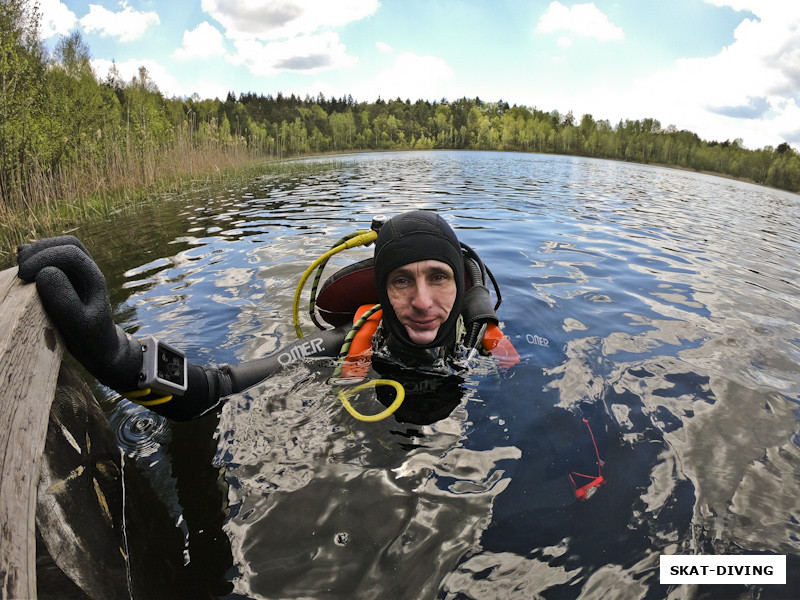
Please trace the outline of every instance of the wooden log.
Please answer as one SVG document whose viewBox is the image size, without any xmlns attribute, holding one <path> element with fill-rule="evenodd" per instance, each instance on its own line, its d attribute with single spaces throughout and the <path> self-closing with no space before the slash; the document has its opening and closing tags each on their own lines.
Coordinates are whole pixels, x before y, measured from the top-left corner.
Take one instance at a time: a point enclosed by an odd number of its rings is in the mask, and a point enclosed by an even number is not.
<svg viewBox="0 0 800 600">
<path fill-rule="evenodd" d="M 59 337 L 41 305 L 34 285 L 25 284 L 17 278 L 17 268 L 0 271 L 0 528 L 0 598 L 36 599 L 36 552 L 35 523 L 40 469 L 51 405 L 54 395 L 63 352 Z"/>
<path fill-rule="evenodd" d="M 62 363 L 54 400 L 51 407 L 39 482 L 37 524 L 48 553 L 60 570 L 90 598 L 98 600 L 130 599 L 133 595 L 132 582 L 129 576 L 127 535 L 125 529 L 123 475 L 120 450 L 115 436 L 102 410 L 86 384 L 67 363 Z"/>
</svg>

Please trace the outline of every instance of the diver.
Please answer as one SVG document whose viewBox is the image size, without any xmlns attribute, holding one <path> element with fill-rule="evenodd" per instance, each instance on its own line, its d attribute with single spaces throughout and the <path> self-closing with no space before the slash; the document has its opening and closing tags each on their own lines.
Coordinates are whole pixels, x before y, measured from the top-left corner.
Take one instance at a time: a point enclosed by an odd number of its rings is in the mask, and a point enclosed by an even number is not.
<svg viewBox="0 0 800 600">
<path fill-rule="evenodd" d="M 83 244 L 73 236 L 50 237 L 18 248 L 19 278 L 35 283 L 43 305 L 59 331 L 69 352 L 100 382 L 133 401 L 173 420 L 190 420 L 216 410 L 228 395 L 244 391 L 285 367 L 316 357 L 338 357 L 334 379 L 341 388 L 339 395 L 348 411 L 361 420 L 377 420 L 395 412 L 396 419 L 423 425 L 447 416 L 461 399 L 459 383 L 475 354 L 495 353 L 504 368 L 520 360 L 507 337 L 499 331 L 496 312 L 501 300 L 497 284 L 476 253 L 462 242 L 442 217 L 431 211 L 412 211 L 387 219 L 374 219 L 371 229 L 354 242 L 347 238 L 335 249 L 375 241 L 373 257 L 346 267 L 329 278 L 310 302 L 310 315 L 320 330 L 303 338 L 295 313 L 295 325 L 299 339 L 270 356 L 236 365 L 205 367 L 188 363 L 180 351 L 154 338 L 136 340 L 114 323 L 105 278 Z M 376 381 L 378 401 L 388 407 L 378 415 L 360 415 L 348 402 L 351 381 L 361 381 L 370 367 L 387 379 Z M 498 303 L 491 303 L 488 281 L 493 283 Z M 315 317 L 315 309 L 332 328 L 327 330 Z M 320 261 L 318 279 L 327 259 Z M 402 403 L 407 394 L 415 398 Z"/>
</svg>

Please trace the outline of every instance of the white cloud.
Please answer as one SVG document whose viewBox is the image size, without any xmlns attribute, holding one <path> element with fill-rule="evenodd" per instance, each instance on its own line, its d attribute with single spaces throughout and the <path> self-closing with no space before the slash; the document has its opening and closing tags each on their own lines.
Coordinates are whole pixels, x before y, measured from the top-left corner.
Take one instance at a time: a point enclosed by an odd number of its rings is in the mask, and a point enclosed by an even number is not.
<svg viewBox="0 0 800 600">
<path fill-rule="evenodd" d="M 357 60 L 348 55 L 337 33 L 329 30 L 373 15 L 379 6 L 378 0 L 250 0 L 246 2 L 233 2 L 226 0 L 202 0 L 202 9 L 223 26 L 226 37 L 234 42 L 237 52 L 227 58 L 231 64 L 246 66 L 253 75 L 268 77 L 284 72 L 296 72 L 312 74 L 353 65 Z"/>
<path fill-rule="evenodd" d="M 193 31 L 185 30 L 183 34 L 182 46 L 173 53 L 173 57 L 179 60 L 201 59 L 205 59 L 215 56 L 222 56 L 226 52 L 223 41 L 223 37 L 219 30 L 207 22 L 202 22 Z"/>
<path fill-rule="evenodd" d="M 57 35 L 68 35 L 77 21 L 76 15 L 65 5 L 59 0 L 39 0 L 38 4 L 42 16 L 41 21 L 41 35 L 44 40 Z"/>
<path fill-rule="evenodd" d="M 347 55 L 344 45 L 340 42 L 338 34 L 331 32 L 296 36 L 287 40 L 264 43 L 254 39 L 236 41 L 237 53 L 228 60 L 235 65 L 245 65 L 254 75 L 268 77 L 286 71 L 292 71 L 313 74 L 354 64 L 355 59 Z"/>
<path fill-rule="evenodd" d="M 705 0 L 706 3 L 720 7 L 729 7 L 737 11 L 749 11 L 749 7 L 753 4 L 753 0 Z M 794 0 L 779 0 L 779 3 L 786 2 L 791 2 Z M 764 2 L 770 2 L 770 0 L 761 0 Z"/>
<path fill-rule="evenodd" d="M 227 0 L 202 0 L 202 9 L 221 24 L 226 30 L 227 38 L 238 39 L 277 40 L 315 32 L 320 29 L 340 26 L 372 15 L 379 6 L 378 0 L 250 0 L 246 2 L 239 2 Z"/>
<path fill-rule="evenodd" d="M 418 99 L 439 99 L 445 97 L 452 99 L 458 95 L 454 89 L 454 71 L 443 59 L 433 56 L 424 56 L 409 52 L 399 54 L 392 66 L 372 80 L 362 83 L 355 91 L 355 96 L 369 102 L 375 101 L 379 95 L 385 100 L 399 98 L 414 101 Z"/>
<path fill-rule="evenodd" d="M 632 89 L 591 94 L 595 114 L 617 115 L 621 118 L 657 117 L 664 126 L 671 124 L 695 132 L 703 139 L 722 141 L 741 137 L 749 148 L 758 148 L 786 141 L 795 146 L 800 144 L 800 2 L 771 0 L 706 0 L 710 3 L 752 13 L 755 17 L 744 16 L 734 32 L 734 41 L 713 57 L 680 59 L 671 67 L 652 74 L 638 81 Z"/>
<path fill-rule="evenodd" d="M 387 54 L 392 52 L 395 50 L 390 45 L 384 42 L 379 41 L 375 43 L 376 48 L 379 52 Z"/>
<path fill-rule="evenodd" d="M 112 12 L 102 6 L 94 4 L 89 4 L 89 13 L 80 19 L 80 23 L 87 33 L 97 32 L 102 37 L 116 37 L 123 42 L 133 41 L 141 37 L 149 27 L 161 23 L 156 12 L 142 12 L 131 9 L 124 1 L 119 3 L 122 8 L 121 12 Z"/>
<path fill-rule="evenodd" d="M 605 42 L 610 41 L 618 41 L 624 39 L 624 33 L 622 29 L 611 22 L 607 16 L 596 7 L 594 3 L 577 4 L 569 8 L 557 1 L 553 1 L 539 21 L 536 27 L 537 32 L 546 34 L 564 32 Z"/>
</svg>

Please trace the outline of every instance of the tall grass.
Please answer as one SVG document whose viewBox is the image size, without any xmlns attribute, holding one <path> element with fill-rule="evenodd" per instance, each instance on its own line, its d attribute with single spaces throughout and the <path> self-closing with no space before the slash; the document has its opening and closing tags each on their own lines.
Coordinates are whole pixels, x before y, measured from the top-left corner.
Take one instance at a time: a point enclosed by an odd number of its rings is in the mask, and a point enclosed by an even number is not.
<svg viewBox="0 0 800 600">
<path fill-rule="evenodd" d="M 6 192 L 0 205 L 0 266 L 13 265 L 17 245 L 33 240 L 67 232 L 84 223 L 107 219 L 111 213 L 155 201 L 166 193 L 186 190 L 208 182 L 243 175 L 252 177 L 278 163 L 267 156 L 247 149 L 244 145 L 211 143 L 197 146 L 180 136 L 169 146 L 134 153 L 112 145 L 110 150 L 102 157 L 83 157 L 71 163 L 53 168 L 30 169 L 25 180 L 14 186 L 12 192 Z"/>
</svg>

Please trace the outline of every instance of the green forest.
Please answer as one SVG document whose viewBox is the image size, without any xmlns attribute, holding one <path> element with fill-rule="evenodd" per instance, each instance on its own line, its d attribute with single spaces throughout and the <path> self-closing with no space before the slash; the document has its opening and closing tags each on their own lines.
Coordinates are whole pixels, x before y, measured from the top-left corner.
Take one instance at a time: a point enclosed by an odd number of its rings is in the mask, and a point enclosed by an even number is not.
<svg viewBox="0 0 800 600">
<path fill-rule="evenodd" d="M 125 82 L 114 69 L 102 75 L 92 72 L 90 50 L 78 33 L 62 38 L 49 53 L 39 39 L 40 14 L 24 0 L 3 0 L 0 9 L 0 217 L 36 207 L 90 195 L 103 194 L 129 185 L 148 186 L 155 180 L 248 161 L 333 152 L 421 149 L 457 149 L 553 153 L 658 164 L 731 176 L 796 192 L 800 190 L 800 155 L 786 143 L 757 150 L 744 149 L 740 140 L 706 141 L 691 132 L 662 125 L 655 117 L 614 123 L 588 115 L 581 116 L 477 98 L 435 101 L 400 99 L 365 102 L 351 98 L 302 97 L 230 91 L 225 99 L 165 98 L 143 67 L 135 78 Z"/>
</svg>

